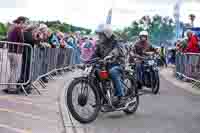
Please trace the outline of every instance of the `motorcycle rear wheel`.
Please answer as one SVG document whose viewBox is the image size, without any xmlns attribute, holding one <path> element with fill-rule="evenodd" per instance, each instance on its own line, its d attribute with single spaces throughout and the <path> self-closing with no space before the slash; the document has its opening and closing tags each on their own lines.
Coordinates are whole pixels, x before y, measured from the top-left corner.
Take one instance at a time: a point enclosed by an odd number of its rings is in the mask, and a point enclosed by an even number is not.
<svg viewBox="0 0 200 133">
<path fill-rule="evenodd" d="M 127 80 L 129 80 L 131 84 L 132 85 L 127 87 L 132 88 L 132 90 L 127 92 L 134 93 L 132 97 L 130 97 L 131 100 L 135 99 L 135 101 L 131 107 L 130 105 L 127 109 L 123 110 L 125 112 L 123 113 L 129 114 L 127 115 L 133 114 L 137 111 L 139 104 L 139 98 L 138 91 L 137 87 L 136 80 L 131 77 L 132 76 L 127 75 L 124 77 L 124 81 Z"/>
</svg>

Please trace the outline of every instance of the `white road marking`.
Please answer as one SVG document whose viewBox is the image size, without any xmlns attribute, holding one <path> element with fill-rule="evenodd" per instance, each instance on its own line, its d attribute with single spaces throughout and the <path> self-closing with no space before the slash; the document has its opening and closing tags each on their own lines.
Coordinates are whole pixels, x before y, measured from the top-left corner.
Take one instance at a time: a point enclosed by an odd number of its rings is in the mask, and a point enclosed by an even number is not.
<svg viewBox="0 0 200 133">
<path fill-rule="evenodd" d="M 34 115 L 22 112 L 19 112 L 11 109 L 1 108 L 0 107 L 0 112 L 3 112 L 14 113 L 21 116 L 25 117 L 29 117 L 29 118 L 38 120 L 42 120 L 46 122 L 48 122 L 54 124 L 58 123 L 58 121 L 54 120 L 45 119 L 39 116 Z"/>
<path fill-rule="evenodd" d="M 38 104 L 30 102 L 22 101 L 16 101 L 19 99 L 14 97 L 9 97 L 3 96 L 1 97 L 0 95 L 0 99 L 5 99 L 11 102 L 17 103 L 21 104 L 19 103 L 26 104 L 36 106 L 42 108 L 40 107 L 44 108 L 48 111 L 59 111 L 54 107 L 52 105 L 52 107 L 41 105 L 43 104 Z M 58 104 L 57 102 L 56 105 Z"/>
<path fill-rule="evenodd" d="M 2 128 L 5 128 L 9 130 L 14 131 L 20 133 L 31 133 L 33 132 L 29 129 L 30 130 L 25 130 L 17 128 L 12 127 L 8 125 L 0 124 L 1 129 Z"/>
</svg>

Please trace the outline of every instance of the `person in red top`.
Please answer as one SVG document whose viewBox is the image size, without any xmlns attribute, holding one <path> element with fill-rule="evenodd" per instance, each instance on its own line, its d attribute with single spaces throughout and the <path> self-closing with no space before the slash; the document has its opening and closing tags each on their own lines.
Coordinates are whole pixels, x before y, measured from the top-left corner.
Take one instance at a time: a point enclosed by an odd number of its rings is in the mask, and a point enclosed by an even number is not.
<svg viewBox="0 0 200 133">
<path fill-rule="evenodd" d="M 187 47 L 185 51 L 186 52 L 196 53 L 200 52 L 199 50 L 198 43 L 198 38 L 194 33 L 193 35 L 192 31 L 188 31 L 187 34 L 188 38 L 188 42 Z"/>
</svg>

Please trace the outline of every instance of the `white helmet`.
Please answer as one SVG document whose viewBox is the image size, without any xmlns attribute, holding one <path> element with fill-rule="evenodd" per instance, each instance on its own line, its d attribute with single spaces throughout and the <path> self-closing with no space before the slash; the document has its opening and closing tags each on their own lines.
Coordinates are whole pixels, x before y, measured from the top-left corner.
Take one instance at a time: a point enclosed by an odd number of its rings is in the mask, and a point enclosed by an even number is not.
<svg viewBox="0 0 200 133">
<path fill-rule="evenodd" d="M 95 31 L 97 33 L 102 33 L 108 38 L 109 38 L 113 35 L 113 31 L 112 30 L 111 25 L 107 24 L 100 24 Z"/>
<path fill-rule="evenodd" d="M 146 31 L 141 31 L 139 34 L 139 36 L 148 36 L 148 32 Z"/>
</svg>

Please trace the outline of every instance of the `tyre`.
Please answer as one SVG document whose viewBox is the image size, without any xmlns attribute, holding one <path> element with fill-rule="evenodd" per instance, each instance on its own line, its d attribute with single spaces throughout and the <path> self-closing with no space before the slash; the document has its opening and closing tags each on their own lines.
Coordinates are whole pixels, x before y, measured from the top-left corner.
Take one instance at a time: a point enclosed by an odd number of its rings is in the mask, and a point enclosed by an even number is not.
<svg viewBox="0 0 200 133">
<path fill-rule="evenodd" d="M 85 124 L 93 121 L 97 118 L 100 108 L 100 99 L 99 94 L 96 88 L 95 88 L 89 83 L 87 79 L 81 78 L 71 81 L 73 82 L 69 85 L 69 87 L 67 91 L 67 98 L 66 96 L 67 104 L 68 108 L 74 118 L 81 123 Z M 81 110 L 81 112 L 84 107 L 87 109 L 86 104 L 92 101 L 90 99 L 92 96 L 89 95 L 90 92 L 93 93 L 94 101 L 95 102 L 88 106 L 88 109 L 91 105 L 90 109 L 91 107 L 93 110 L 93 112 L 88 112 L 90 113 L 88 117 L 87 118 L 85 114 L 80 114 L 80 113 L 74 104 L 77 102 L 78 102 L 77 107 L 79 107 L 80 105 Z M 78 95 L 77 99 L 73 99 L 73 94 L 74 90 L 77 95 L 78 93 Z M 76 90 L 76 86 L 79 85 L 81 85 L 81 88 L 78 88 L 77 92 Z M 87 92 L 83 92 L 81 91 L 85 90 L 86 88 Z M 90 90 L 87 89 L 90 88 Z M 80 91 L 82 92 L 80 93 L 79 93 Z M 86 93 L 88 94 L 83 94 Z M 84 85 L 85 83 L 85 87 Z M 86 102 L 83 102 L 84 101 Z"/>
<path fill-rule="evenodd" d="M 158 72 L 154 72 L 154 77 L 155 79 L 153 83 L 155 83 L 151 86 L 153 86 L 152 89 L 152 93 L 156 95 L 157 94 L 159 93 L 160 87 L 160 80 Z"/>
<path fill-rule="evenodd" d="M 134 100 L 134 103 L 130 105 L 127 109 L 123 110 L 126 114 L 134 114 L 136 112 L 139 105 L 139 99 L 138 90 L 136 86 L 137 86 L 136 81 L 134 78 L 128 75 L 127 74 L 124 78 L 124 82 L 127 86 L 128 87 L 132 89 L 128 91 L 127 90 L 124 92 L 133 93 L 135 94 L 128 100 Z M 127 84 L 126 81 L 129 81 L 130 84 Z"/>
</svg>

